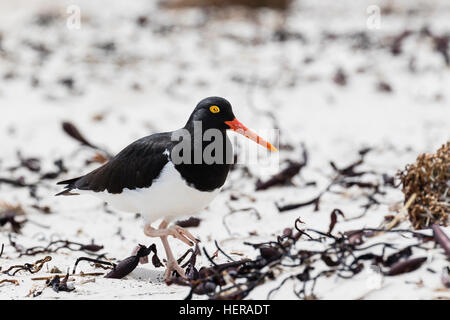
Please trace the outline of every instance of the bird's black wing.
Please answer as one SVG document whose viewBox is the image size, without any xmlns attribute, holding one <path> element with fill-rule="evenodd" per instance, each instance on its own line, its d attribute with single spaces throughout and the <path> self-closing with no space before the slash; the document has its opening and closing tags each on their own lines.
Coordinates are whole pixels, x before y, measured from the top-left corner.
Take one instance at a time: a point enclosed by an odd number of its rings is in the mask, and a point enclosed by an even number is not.
<svg viewBox="0 0 450 320">
<path fill-rule="evenodd" d="M 114 194 L 121 193 L 124 188 L 132 189 L 148 187 L 152 185 L 153 180 L 158 177 L 161 171 L 168 161 L 168 156 L 164 153 L 170 145 L 170 133 L 159 133 L 139 139 L 126 147 L 112 159 L 104 165 L 85 175 L 80 177 L 59 182 L 57 184 L 65 184 L 65 190 L 56 195 L 66 195 L 77 194 L 70 191 L 75 190 L 90 190 L 96 192 L 107 191 Z"/>
</svg>

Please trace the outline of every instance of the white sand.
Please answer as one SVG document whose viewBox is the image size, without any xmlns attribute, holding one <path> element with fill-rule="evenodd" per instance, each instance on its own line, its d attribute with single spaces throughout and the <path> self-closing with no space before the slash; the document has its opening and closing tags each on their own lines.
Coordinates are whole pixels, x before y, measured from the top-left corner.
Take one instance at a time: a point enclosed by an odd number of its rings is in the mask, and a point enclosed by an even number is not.
<svg viewBox="0 0 450 320">
<path fill-rule="evenodd" d="M 239 170 L 230 175 L 224 191 L 199 216 L 202 220 L 200 227 L 191 229 L 210 253 L 215 251 L 214 240 L 218 240 L 224 250 L 239 252 L 251 259 L 258 253 L 242 243 L 272 240 L 299 217 L 311 228 L 327 231 L 332 208 L 342 208 L 347 218 L 357 217 L 362 211 L 361 190 L 352 187 L 345 196 L 328 194 L 323 197 L 319 213 L 308 207 L 279 214 L 274 201 L 286 203 L 309 200 L 325 186 L 332 171 L 328 163 L 331 159 L 341 167 L 357 159 L 357 151 L 366 145 L 375 148 L 368 156 L 363 168 L 393 175 L 423 152 L 433 152 L 449 139 L 450 118 L 449 99 L 450 73 L 441 56 L 433 51 L 433 44 L 412 36 L 403 42 L 403 54 L 394 57 L 387 49 L 356 50 L 351 48 L 352 41 L 341 38 L 334 41 L 323 40 L 323 32 L 347 33 L 367 32 L 374 42 L 398 34 L 406 28 L 417 31 L 426 23 L 434 33 L 448 32 L 450 5 L 445 1 L 396 1 L 393 14 L 382 17 L 380 30 L 366 30 L 367 6 L 377 1 L 326 1 L 301 1 L 287 18 L 288 30 L 302 34 L 308 40 L 273 41 L 273 27 L 282 20 L 272 12 L 261 13 L 259 25 L 240 18 L 208 20 L 201 11 L 160 11 L 146 0 L 135 0 L 125 5 L 108 1 L 69 1 L 79 5 L 82 13 L 81 30 L 67 30 L 64 17 L 48 27 L 32 25 L 33 16 L 44 7 L 65 13 L 66 8 L 51 1 L 35 1 L 25 10 L 18 1 L 0 3 L 0 86 L 0 177 L 11 175 L 6 168 L 17 164 L 16 151 L 41 158 L 44 172 L 54 169 L 53 160 L 63 157 L 70 172 L 60 179 L 73 177 L 95 168 L 95 164 L 85 167 L 84 162 L 95 154 L 92 150 L 79 148 L 77 143 L 62 132 L 61 121 L 70 120 L 93 142 L 115 153 L 135 139 L 155 132 L 171 130 L 182 126 L 196 103 L 205 96 L 219 95 L 230 99 L 238 119 L 257 132 L 279 125 L 282 141 L 296 145 L 296 151 L 280 151 L 280 159 L 300 159 L 299 143 L 304 142 L 310 154 L 310 163 L 294 181 L 299 186 L 312 179 L 318 182 L 318 187 L 282 187 L 254 193 L 255 179 L 242 178 Z M 45 225 L 47 229 L 28 222 L 15 240 L 25 246 L 45 245 L 50 239 L 59 238 L 88 243 L 93 239 L 103 246 L 109 257 L 126 258 L 137 244 L 157 244 L 160 257 L 164 257 L 161 242 L 144 237 L 142 221 L 129 214 L 118 212 L 107 214 L 100 200 L 89 197 L 53 197 L 59 189 L 50 181 L 39 191 L 40 205 L 50 205 L 54 213 L 46 215 L 30 208 L 35 202 L 26 191 L 0 185 L 0 201 L 23 205 L 30 220 Z M 440 271 L 448 264 L 441 248 L 430 249 L 429 259 L 419 270 L 399 276 L 383 278 L 381 287 L 373 287 L 370 282 L 379 280 L 366 269 L 350 281 L 331 276 L 318 282 L 314 293 L 321 299 L 400 299 L 430 299 L 450 296 L 440 281 Z M 140 266 L 122 281 L 95 277 L 95 282 L 75 283 L 76 291 L 56 293 L 48 287 L 37 299 L 182 299 L 189 291 L 187 287 L 167 286 L 162 282 L 163 270 L 149 264 Z M 32 281 L 31 277 L 46 276 L 53 265 L 65 271 L 84 253 L 61 250 L 37 275 L 18 273 L 19 285 L 0 284 L 0 299 L 24 299 L 34 285 L 43 285 L 43 281 Z M 372 208 L 363 218 L 338 222 L 334 232 L 364 227 L 377 227 L 390 212 L 389 206 L 404 200 L 400 190 L 388 189 L 381 206 Z M 4 271 L 11 265 L 34 261 L 45 256 L 15 258 L 18 254 L 8 246 L 8 225 L 0 229 L 0 242 L 6 245 L 0 264 Z M 261 220 L 246 211 L 225 217 L 232 234 L 223 225 L 230 194 L 248 194 L 257 199 L 253 203 L 245 197 L 230 203 L 233 208 L 255 207 L 261 215 Z M 248 298 L 262 298 L 285 277 L 288 273 L 254 290 Z M 38 53 L 25 43 L 44 43 L 52 52 L 41 65 Z M 414 242 L 396 235 L 384 235 L 370 241 L 391 241 L 401 247 Z M 338 66 L 348 74 L 348 84 L 341 88 L 331 80 Z M 271 298 L 284 299 L 295 298 L 291 282 Z M 117 50 L 106 55 L 94 45 L 114 41 Z M 75 84 L 73 92 L 58 84 L 58 79 L 73 76 Z M 394 88 L 392 93 L 377 92 L 376 85 L 379 80 L 388 82 Z M 12 174 L 32 182 L 38 177 L 23 169 Z M 174 251 L 180 256 L 187 248 L 180 241 L 171 240 Z M 140 15 L 149 15 L 149 24 L 139 28 L 134 21 Z M 101 272 L 85 262 L 77 268 L 84 272 Z M 411 73 L 407 67 L 414 56 L 417 73 Z M 423 10 L 413 15 L 407 15 L 408 5 Z M 175 32 L 155 33 L 171 26 L 177 27 Z M 38 88 L 31 88 L 32 76 L 40 80 Z M 256 164 L 250 168 L 258 176 L 264 176 Z M 11 81 L 2 78 L 10 71 L 16 75 Z M 275 125 L 266 112 L 274 113 L 278 120 Z M 102 121 L 92 120 L 97 114 L 105 114 Z M 203 255 L 197 265 L 209 265 Z M 400 227 L 410 228 L 409 222 L 403 222 Z M 218 262 L 225 262 L 226 258 L 219 254 Z M 314 58 L 310 64 L 303 63 L 309 57 Z M 142 90 L 132 90 L 136 83 Z M 119 227 L 124 240 L 117 234 Z M 424 252 L 414 251 L 416 257 Z"/>
</svg>

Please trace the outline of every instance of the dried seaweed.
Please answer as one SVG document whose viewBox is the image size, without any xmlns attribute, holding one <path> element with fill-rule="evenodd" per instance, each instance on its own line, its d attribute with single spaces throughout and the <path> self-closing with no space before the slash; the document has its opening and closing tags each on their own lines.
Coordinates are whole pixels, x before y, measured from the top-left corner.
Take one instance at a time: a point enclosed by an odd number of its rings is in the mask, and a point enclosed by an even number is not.
<svg viewBox="0 0 450 320">
<path fill-rule="evenodd" d="M 439 52 L 443 58 L 447 66 L 450 66 L 449 44 L 450 40 L 450 36 L 446 35 L 442 36 L 434 36 L 433 38 L 435 51 Z"/>
<path fill-rule="evenodd" d="M 76 261 L 73 269 L 72 274 L 74 274 L 76 273 L 76 269 L 78 265 L 81 261 L 86 261 L 94 263 L 96 267 L 100 267 L 104 269 L 115 268 L 117 265 L 114 263 L 110 261 L 105 261 L 88 257 L 79 257 Z M 107 267 L 103 267 L 104 264 Z"/>
<path fill-rule="evenodd" d="M 430 227 L 433 229 L 434 238 L 437 243 L 439 243 L 444 250 L 448 258 L 449 257 L 450 259 L 450 240 L 449 238 L 442 230 L 438 225 L 435 224 Z"/>
<path fill-rule="evenodd" d="M 226 204 L 229 210 L 229 212 L 223 216 L 222 221 L 223 224 L 225 228 L 230 235 L 232 234 L 231 229 L 228 227 L 227 220 L 226 218 L 238 212 L 249 212 L 256 216 L 256 217 L 259 221 L 261 218 L 261 216 L 259 212 L 256 208 L 252 207 L 243 208 L 239 209 L 235 209 L 231 207 L 229 203 L 227 202 Z"/>
<path fill-rule="evenodd" d="M 400 55 L 402 52 L 402 45 L 404 40 L 412 34 L 412 31 L 409 30 L 405 30 L 398 35 L 394 37 L 393 41 L 392 41 L 390 50 L 393 55 Z"/>
<path fill-rule="evenodd" d="M 0 279 L 0 284 L 7 283 L 11 283 L 16 285 L 20 285 L 19 284 L 18 280 L 10 279 L 2 279 L 1 281 Z"/>
<path fill-rule="evenodd" d="M 400 261 L 394 264 L 391 268 L 388 273 L 389 276 L 398 275 L 404 273 L 413 271 L 419 268 L 427 259 L 426 257 L 418 257 L 420 258 L 415 258 L 406 260 L 404 261 Z"/>
<path fill-rule="evenodd" d="M 438 35 L 433 33 L 429 28 L 430 27 L 424 26 L 420 31 L 420 35 L 423 37 L 430 38 L 433 44 L 435 52 L 439 53 L 442 57 L 447 66 L 449 66 L 450 65 L 450 61 L 449 48 L 450 37 L 448 34 Z"/>
<path fill-rule="evenodd" d="M 40 159 L 33 157 L 26 158 L 22 156 L 21 152 L 19 150 L 17 153 L 17 157 L 19 161 L 19 164 L 8 169 L 10 172 L 15 171 L 20 168 L 25 168 L 32 172 L 38 172 L 41 170 L 40 163 Z"/>
<path fill-rule="evenodd" d="M 333 77 L 333 82 L 340 86 L 346 86 L 347 82 L 348 76 L 342 68 L 338 68 L 335 73 Z"/>
<path fill-rule="evenodd" d="M 303 145 L 303 153 L 302 151 L 303 159 L 301 162 L 290 160 L 288 162 L 288 166 L 284 169 L 270 178 L 270 179 L 264 182 L 258 180 L 256 183 L 256 191 L 268 189 L 273 186 L 283 185 L 287 185 L 291 184 L 291 179 L 295 176 L 300 172 L 302 168 L 306 166 L 308 161 L 308 155 L 307 151 Z"/>
<path fill-rule="evenodd" d="M 448 266 L 443 269 L 441 278 L 442 282 L 442 283 L 446 288 L 450 288 L 450 267 Z"/>
<path fill-rule="evenodd" d="M 193 227 L 197 227 L 200 225 L 201 219 L 195 217 L 191 217 L 188 219 L 184 220 L 175 222 L 175 224 L 179 226 L 184 228 Z"/>
<path fill-rule="evenodd" d="M 136 254 L 132 256 L 128 257 L 121 261 L 120 262 L 117 266 L 115 266 L 113 270 L 106 275 L 105 278 L 109 278 L 120 279 L 124 277 L 130 273 L 136 268 L 139 263 L 139 259 L 145 256 L 147 256 L 151 252 L 150 248 L 146 248 L 145 246 L 140 246 L 140 248 Z"/>
<path fill-rule="evenodd" d="M 30 187 L 35 185 L 33 184 L 29 184 L 24 181 L 23 177 L 21 177 L 16 179 L 6 178 L 0 177 L 0 183 L 9 184 L 15 187 Z"/>
<path fill-rule="evenodd" d="M 42 206 L 35 204 L 36 205 L 32 205 L 31 207 L 41 212 L 41 213 L 48 214 L 52 213 L 52 208 L 49 206 Z"/>
<path fill-rule="evenodd" d="M 0 177 L 0 184 L 8 184 L 14 187 L 21 188 L 28 188 L 30 196 L 31 197 L 37 200 L 39 200 L 39 199 L 36 193 L 37 191 L 37 184 L 35 183 L 27 183 L 23 177 L 15 178 L 10 178 Z"/>
<path fill-rule="evenodd" d="M 3 271 L 3 273 L 8 275 L 13 276 L 20 271 L 25 271 L 29 272 L 33 274 L 39 272 L 45 263 L 46 263 L 52 260 L 52 257 L 48 256 L 45 257 L 45 258 L 37 260 L 36 262 L 32 263 L 26 263 L 22 265 L 14 265 L 8 268 L 7 270 Z M 9 273 L 13 270 L 15 271 L 11 274 Z"/>
<path fill-rule="evenodd" d="M 450 198 L 448 181 L 450 181 L 450 142 L 446 142 L 435 154 L 423 154 L 419 155 L 415 163 L 406 166 L 404 170 L 398 173 L 400 179 L 403 187 L 402 188 L 405 198 L 405 202 L 415 194 L 415 202 L 409 206 L 408 211 L 409 219 L 415 229 L 427 228 L 433 224 L 447 225 L 449 220 L 450 204 Z"/>
<path fill-rule="evenodd" d="M 334 274 L 339 277 L 347 279 L 351 278 L 362 271 L 368 263 L 379 267 L 381 273 L 387 276 L 392 276 L 413 271 L 420 267 L 427 260 L 421 257 L 409 258 L 413 253 L 412 248 L 422 249 L 423 235 L 409 230 L 390 230 L 367 228 L 336 235 L 312 229 L 303 230 L 298 227 L 301 221 L 297 219 L 294 228 L 299 232 L 293 236 L 293 228 L 286 228 L 281 236 L 274 241 L 259 243 L 245 243 L 259 251 L 259 256 L 253 260 L 248 259 L 217 264 L 204 248 L 203 252 L 212 265 L 208 267 L 202 267 L 197 273 L 192 271 L 187 280 L 178 277 L 172 278 L 169 284 L 176 284 L 191 287 L 190 293 L 186 298 L 191 299 L 194 294 L 207 296 L 212 299 L 243 299 L 256 287 L 276 278 L 280 268 L 298 268 L 300 272 L 285 278 L 278 287 L 269 292 L 268 298 L 288 281 L 300 281 L 303 285 L 294 293 L 300 298 L 306 299 L 317 298 L 314 292 L 315 283 L 322 277 L 328 277 Z M 416 243 L 398 251 L 392 243 L 378 242 L 364 247 L 364 238 L 372 237 L 381 232 L 388 232 L 401 234 L 405 236 L 409 234 L 418 239 Z M 302 235 L 308 235 L 307 241 L 314 241 L 323 243 L 326 247 L 322 250 L 298 250 L 295 245 Z M 329 268 L 313 274 L 319 263 L 324 263 Z M 382 246 L 382 255 L 376 254 L 369 250 Z M 187 265 L 190 270 L 195 270 L 195 262 Z M 220 247 L 216 244 L 218 250 L 231 259 Z M 308 233 L 316 233 L 318 237 L 311 237 Z M 385 255 L 388 250 L 395 251 L 389 255 Z M 334 210 L 335 215 L 340 214 Z"/>
<path fill-rule="evenodd" d="M 8 222 L 11 226 L 12 231 L 16 233 L 20 233 L 21 227 L 22 229 L 23 224 L 27 222 L 27 218 L 20 221 L 16 219 L 19 216 L 23 216 L 25 213 L 21 205 L 16 205 L 16 206 L 8 204 L 4 202 L 0 202 L 0 226 L 5 226 Z"/>
<path fill-rule="evenodd" d="M 54 161 L 54 164 L 57 168 L 57 170 L 55 171 L 48 172 L 41 175 L 40 180 L 52 179 L 56 179 L 62 174 L 68 172 L 67 168 L 65 167 L 63 159 L 58 159 Z"/>
<path fill-rule="evenodd" d="M 96 146 L 90 142 L 82 135 L 78 129 L 73 123 L 66 121 L 62 123 L 62 127 L 64 131 L 65 132 L 71 137 L 81 143 L 81 145 L 89 147 L 95 150 L 101 151 L 103 153 L 108 157 L 106 158 L 111 158 L 112 156 L 106 151 Z"/>
<path fill-rule="evenodd" d="M 72 284 L 68 284 L 67 282 L 69 277 L 69 273 L 67 273 L 65 277 L 61 281 L 59 275 L 54 276 L 54 278 L 46 281 L 47 286 L 52 287 L 52 289 L 56 292 L 64 291 L 66 292 L 70 292 L 76 289 L 74 287 Z"/>
<path fill-rule="evenodd" d="M 335 225 L 337 222 L 337 214 L 342 215 L 340 216 L 345 217 L 343 213 L 340 209 L 335 209 L 331 212 L 330 217 L 330 223 L 329 227 L 328 234 L 331 234 L 332 230 L 333 230 Z"/>
<path fill-rule="evenodd" d="M 96 266 L 100 266 L 105 265 L 112 268 L 112 269 L 109 273 L 105 275 L 105 278 L 109 278 L 120 279 L 124 277 L 130 273 L 136 268 L 139 263 L 140 259 L 146 257 L 151 253 L 153 253 L 152 262 L 155 267 L 159 267 L 163 266 L 157 254 L 156 244 L 153 244 L 148 247 L 143 246 L 145 245 L 140 245 L 135 255 L 130 256 L 122 260 L 117 264 L 111 262 L 98 259 L 94 259 L 87 257 L 81 257 L 76 260 L 73 270 L 73 274 L 75 274 L 77 265 L 82 261 L 94 262 Z"/>
<path fill-rule="evenodd" d="M 23 157 L 20 151 L 17 154 L 19 164 L 8 169 L 11 173 L 21 168 L 24 168 L 34 173 L 41 173 L 41 159 L 34 157 Z M 68 172 L 66 167 L 65 167 L 63 159 L 58 159 L 54 161 L 54 165 L 58 168 L 56 171 L 47 172 L 41 174 L 39 180 L 52 179 L 56 179 L 60 174 Z M 26 187 L 35 186 L 38 184 L 26 184 L 22 178 L 15 179 L 10 179 L 4 178 L 3 181 L 4 183 L 8 183 L 14 186 L 19 187 Z"/>
<path fill-rule="evenodd" d="M 372 148 L 364 148 L 359 151 L 359 159 L 343 168 L 339 168 L 333 161 L 330 161 L 330 165 L 336 173 L 326 188 L 315 197 L 307 201 L 284 205 L 275 204 L 279 212 L 284 212 L 307 206 L 314 205 L 314 211 L 318 211 L 321 199 L 323 195 L 330 191 L 333 186 L 340 186 L 345 188 L 349 188 L 353 186 L 370 190 L 372 192 L 365 195 L 368 199 L 367 203 L 363 205 L 364 213 L 368 211 L 373 205 L 379 204 L 375 197 L 377 195 L 383 195 L 384 193 L 381 189 L 381 185 L 373 183 L 354 180 L 366 174 L 375 174 L 371 171 L 358 171 L 358 167 L 364 163 L 364 157 Z M 387 179 L 383 179 L 385 186 L 391 186 L 391 180 Z"/>
<path fill-rule="evenodd" d="M 97 149 L 97 147 L 89 142 L 80 132 L 78 129 L 73 123 L 69 122 L 63 122 L 62 125 L 63 130 L 71 137 L 79 142 L 83 145 L 90 147 L 94 149 Z"/>
<path fill-rule="evenodd" d="M 392 86 L 388 83 L 384 81 L 381 81 L 377 83 L 376 88 L 378 91 L 387 93 L 391 93 L 393 91 Z"/>
<path fill-rule="evenodd" d="M 62 249 L 67 249 L 71 251 L 80 251 L 84 252 L 88 254 L 93 254 L 103 249 L 103 246 L 94 243 L 88 244 L 84 244 L 67 240 L 59 240 L 51 241 L 45 246 L 37 246 L 26 248 L 17 244 L 9 235 L 9 240 L 11 245 L 20 253 L 19 257 L 24 256 L 33 256 L 37 254 L 50 253 L 54 253 Z"/>
</svg>

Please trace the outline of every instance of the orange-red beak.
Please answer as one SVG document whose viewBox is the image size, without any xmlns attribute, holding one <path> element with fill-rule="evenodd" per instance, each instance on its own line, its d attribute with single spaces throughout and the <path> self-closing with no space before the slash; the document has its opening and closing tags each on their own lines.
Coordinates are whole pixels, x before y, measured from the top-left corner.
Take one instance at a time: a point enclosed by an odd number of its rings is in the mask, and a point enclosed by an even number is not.
<svg viewBox="0 0 450 320">
<path fill-rule="evenodd" d="M 225 122 L 230 128 L 232 130 L 243 135 L 253 141 L 263 146 L 272 151 L 276 152 L 279 151 L 275 147 L 265 140 L 257 135 L 257 134 L 246 127 L 240 122 L 235 118 L 234 120 L 230 121 L 225 121 Z"/>
</svg>

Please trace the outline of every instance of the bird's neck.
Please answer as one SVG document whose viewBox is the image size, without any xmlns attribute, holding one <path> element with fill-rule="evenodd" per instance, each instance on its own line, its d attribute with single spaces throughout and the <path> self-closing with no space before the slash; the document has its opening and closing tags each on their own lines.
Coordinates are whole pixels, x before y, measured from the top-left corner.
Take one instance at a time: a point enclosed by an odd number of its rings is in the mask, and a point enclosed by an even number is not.
<svg viewBox="0 0 450 320">
<path fill-rule="evenodd" d="M 180 149 L 184 149 L 182 153 L 186 157 L 190 156 L 189 163 L 201 163 L 210 164 L 213 162 L 219 164 L 228 164 L 232 163 L 233 155 L 233 150 L 231 142 L 227 135 L 226 130 L 222 129 L 203 127 L 200 122 L 194 123 L 189 123 L 183 128 L 174 132 L 176 137 L 172 152 L 176 154 L 180 154 Z M 211 155 L 212 160 L 203 159 L 203 157 Z M 188 154 L 184 154 L 187 150 Z"/>
<path fill-rule="evenodd" d="M 171 152 L 172 160 L 174 159 L 174 154 L 181 155 L 180 158 L 187 158 L 189 162 L 183 162 L 175 165 L 175 167 L 181 174 L 188 184 L 202 191 L 212 191 L 223 186 L 229 171 L 233 158 L 233 150 L 231 142 L 228 138 L 225 130 L 216 129 L 215 131 L 207 132 L 209 128 L 201 127 L 188 123 L 183 129 L 177 132 L 179 134 L 189 134 L 190 147 L 186 150 L 190 150 L 185 154 L 184 150 L 180 153 L 178 146 L 174 146 Z M 221 139 L 220 143 L 215 139 Z"/>
</svg>

